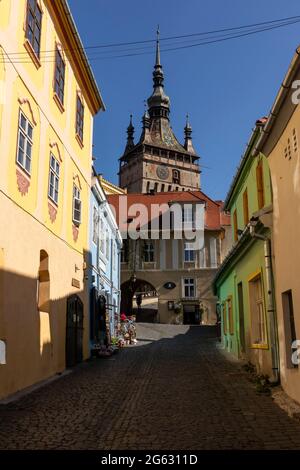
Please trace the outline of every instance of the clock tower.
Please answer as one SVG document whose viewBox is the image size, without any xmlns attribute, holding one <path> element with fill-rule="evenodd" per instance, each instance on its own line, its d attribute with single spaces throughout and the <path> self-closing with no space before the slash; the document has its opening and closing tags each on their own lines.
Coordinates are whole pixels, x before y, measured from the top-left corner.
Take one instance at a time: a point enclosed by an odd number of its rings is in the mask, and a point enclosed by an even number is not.
<svg viewBox="0 0 300 470">
<path fill-rule="evenodd" d="M 120 159 L 119 180 L 119 185 L 129 193 L 147 193 L 153 192 L 200 190 L 200 177 L 199 158 L 193 146 L 192 139 L 192 129 L 187 118 L 184 130 L 185 139 L 183 145 L 178 141 L 172 130 L 169 117 L 170 111 L 170 100 L 164 91 L 164 75 L 160 60 L 159 32 L 157 32 L 156 51 L 156 59 L 153 74 L 153 92 L 147 101 L 148 107 L 142 118 L 142 132 L 138 142 L 134 144 L 134 129 L 131 116 L 129 125 L 127 129 L 127 142 L 124 153 Z"/>
</svg>

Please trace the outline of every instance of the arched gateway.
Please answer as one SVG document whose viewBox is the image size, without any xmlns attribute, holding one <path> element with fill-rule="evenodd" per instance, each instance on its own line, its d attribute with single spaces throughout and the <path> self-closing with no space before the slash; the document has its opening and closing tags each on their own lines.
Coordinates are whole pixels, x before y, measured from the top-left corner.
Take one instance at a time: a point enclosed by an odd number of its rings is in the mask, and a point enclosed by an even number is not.
<svg viewBox="0 0 300 470">
<path fill-rule="evenodd" d="M 121 312 L 127 315 L 136 315 L 136 322 L 158 322 L 158 293 L 154 286 L 147 281 L 133 278 L 124 282 L 121 286 Z"/>
</svg>

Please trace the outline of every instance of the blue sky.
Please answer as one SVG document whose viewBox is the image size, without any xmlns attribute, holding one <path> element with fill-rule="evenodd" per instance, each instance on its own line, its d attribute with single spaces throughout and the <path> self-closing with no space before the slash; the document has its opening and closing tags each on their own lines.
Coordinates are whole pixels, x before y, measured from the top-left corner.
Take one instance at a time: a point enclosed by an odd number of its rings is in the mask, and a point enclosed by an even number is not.
<svg viewBox="0 0 300 470">
<path fill-rule="evenodd" d="M 162 60 L 165 76 L 165 90 L 171 99 L 171 123 L 177 137 L 182 141 L 186 112 L 190 115 L 194 144 L 201 158 L 202 169 L 201 187 L 211 198 L 224 199 L 256 119 L 268 113 L 295 50 L 300 41 L 300 23 L 287 27 L 221 43 L 162 53 Z M 185 0 L 153 0 L 149 2 L 138 0 L 119 1 L 113 0 L 69 0 L 69 4 L 82 39 L 85 46 L 144 40 L 155 38 L 156 27 L 159 23 L 162 37 L 226 28 L 271 20 L 300 14 L 299 0 L 253 0 L 249 1 L 233 0 Z M 97 170 L 113 182 L 117 183 L 118 161 L 126 144 L 126 129 L 132 112 L 137 140 L 140 135 L 140 122 L 144 107 L 143 101 L 150 96 L 152 89 L 152 73 L 155 53 L 154 46 L 149 54 L 122 58 L 93 60 L 91 64 L 107 108 L 95 118 L 94 133 L 94 152 Z"/>
</svg>

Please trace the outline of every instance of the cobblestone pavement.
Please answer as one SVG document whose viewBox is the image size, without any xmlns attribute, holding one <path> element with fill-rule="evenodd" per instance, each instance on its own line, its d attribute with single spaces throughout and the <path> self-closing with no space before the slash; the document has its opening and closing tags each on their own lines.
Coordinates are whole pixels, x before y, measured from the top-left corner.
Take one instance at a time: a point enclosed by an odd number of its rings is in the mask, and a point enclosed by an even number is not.
<svg viewBox="0 0 300 470">
<path fill-rule="evenodd" d="M 0 405 L 0 448 L 5 449 L 181 449 L 300 449 L 300 424 L 292 419 L 272 401 L 270 397 L 258 395 L 238 364 L 227 360 L 216 347 L 211 328 L 157 325 L 144 325 L 139 327 L 139 336 L 143 338 L 138 347 L 129 347 L 109 359 L 96 359 L 78 366 L 73 372 L 9 405 Z"/>
</svg>

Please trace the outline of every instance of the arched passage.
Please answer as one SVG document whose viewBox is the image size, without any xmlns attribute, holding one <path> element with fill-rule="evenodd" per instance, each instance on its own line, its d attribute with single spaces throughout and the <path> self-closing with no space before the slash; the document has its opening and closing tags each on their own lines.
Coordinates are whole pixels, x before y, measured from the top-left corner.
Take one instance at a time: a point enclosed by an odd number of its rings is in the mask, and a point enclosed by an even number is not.
<svg viewBox="0 0 300 470">
<path fill-rule="evenodd" d="M 121 284 L 121 312 L 127 315 L 136 315 L 136 322 L 158 322 L 158 294 L 154 286 L 150 283 L 142 279 L 131 279 Z"/>
</svg>

